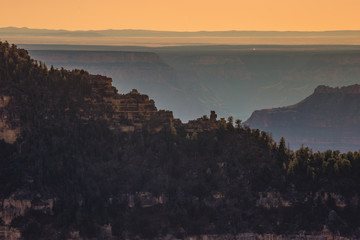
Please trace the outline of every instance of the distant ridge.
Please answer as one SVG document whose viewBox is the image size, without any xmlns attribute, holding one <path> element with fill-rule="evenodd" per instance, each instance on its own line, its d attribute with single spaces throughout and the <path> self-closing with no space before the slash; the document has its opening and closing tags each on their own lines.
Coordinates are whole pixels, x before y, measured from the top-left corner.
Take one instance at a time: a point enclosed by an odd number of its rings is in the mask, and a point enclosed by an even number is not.
<svg viewBox="0 0 360 240">
<path fill-rule="evenodd" d="M 323 151 L 329 149 L 337 149 L 344 152 L 351 151 L 357 151 L 360 147 L 360 138 L 358 133 L 360 132 L 360 85 L 356 84 L 351 86 L 339 87 L 330 87 L 322 85 L 318 86 L 314 91 L 314 93 L 297 104 L 285 107 L 259 110 L 252 113 L 252 116 L 244 123 L 253 128 L 258 128 L 265 131 L 272 132 L 276 140 L 282 136 L 286 138 L 292 147 L 298 148 L 303 144 L 311 148 L 316 151 Z"/>
<path fill-rule="evenodd" d="M 219 45 L 247 45 L 245 44 L 260 45 L 262 44 L 271 45 L 360 45 L 360 30 L 338 31 L 325 31 L 321 32 L 311 31 L 223 31 L 196 31 L 192 32 L 182 31 L 165 31 L 143 30 L 128 29 L 118 30 L 111 29 L 105 30 L 83 30 L 73 31 L 65 30 L 37 29 L 10 27 L 0 28 L 0 40 L 3 41 L 13 42 L 17 44 L 59 44 L 82 45 L 105 45 L 128 46 L 146 46 L 155 47 L 164 46 Z"/>
<path fill-rule="evenodd" d="M 228 31 L 164 31 L 148 30 L 126 29 L 117 30 L 113 29 L 101 30 L 78 30 L 74 31 L 66 30 L 38 29 L 10 27 L 3 28 L 0 28 L 0 35 L 16 35 L 47 36 L 62 36 L 85 37 L 109 37 L 111 36 L 116 37 L 120 36 L 127 37 L 243 37 L 247 36 L 270 37 L 281 37 L 292 36 L 296 37 L 307 36 L 360 36 L 360 30 L 318 31 L 240 31 L 236 30 Z"/>
</svg>

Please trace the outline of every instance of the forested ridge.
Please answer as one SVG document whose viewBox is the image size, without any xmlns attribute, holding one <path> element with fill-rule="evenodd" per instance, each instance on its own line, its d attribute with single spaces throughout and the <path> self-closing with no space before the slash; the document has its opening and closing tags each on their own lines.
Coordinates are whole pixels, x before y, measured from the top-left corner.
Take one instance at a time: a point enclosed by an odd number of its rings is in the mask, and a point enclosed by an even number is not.
<svg viewBox="0 0 360 240">
<path fill-rule="evenodd" d="M 94 87 L 93 76 L 83 70 L 68 71 L 47 66 L 30 58 L 26 51 L 6 42 L 0 44 L 0 98 L 9 97 L 9 101 L 0 108 L 1 134 L 7 129 L 20 129 L 15 142 L 0 140 L 0 199 L 29 199 L 32 205 L 45 199 L 51 199 L 54 204 L 49 212 L 31 206 L 22 214 L 15 214 L 7 225 L 2 214 L 2 225 L 18 229 L 24 239 L 66 239 L 75 231 L 79 231 L 80 236 L 87 239 L 104 239 L 104 226 L 110 226 L 112 238 L 117 239 L 138 237 L 151 239 L 169 234 L 179 238 L 203 234 L 232 234 L 248 232 L 260 233 L 295 234 L 304 231 L 308 234 L 319 234 L 326 229 L 335 235 L 359 238 L 360 152 L 343 153 L 333 150 L 314 152 L 305 146 L 294 152 L 287 148 L 285 138 L 276 143 L 269 133 L 243 126 L 238 119 L 234 125 L 232 117 L 214 121 L 212 127 L 205 130 L 188 131 L 189 127 L 171 118 L 159 131 L 154 131 L 153 126 L 157 127 L 156 118 L 145 120 L 141 130 L 129 132 L 110 127 L 112 103 L 102 100 L 104 96 L 117 98 L 116 91 L 101 88 L 101 84 Z M 203 116 L 198 122 L 210 122 L 209 117 Z M 9 211 L 3 207 L 2 212 Z"/>
</svg>

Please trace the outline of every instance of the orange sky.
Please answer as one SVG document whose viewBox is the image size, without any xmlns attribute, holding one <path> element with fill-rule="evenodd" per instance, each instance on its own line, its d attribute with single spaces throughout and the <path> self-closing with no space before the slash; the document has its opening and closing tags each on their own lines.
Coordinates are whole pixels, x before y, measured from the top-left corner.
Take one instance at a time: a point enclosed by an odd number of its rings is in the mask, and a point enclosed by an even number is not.
<svg viewBox="0 0 360 240">
<path fill-rule="evenodd" d="M 360 30 L 360 0 L 224 0 L 220 1 L 206 0 L 72 0 L 53 1 L 46 0 L 12 0 L 6 9 L 2 9 L 0 17 L 0 27 L 14 26 L 19 27 L 75 30 L 126 29 L 140 29 L 186 31 L 209 30 L 277 30 L 281 31 L 290 30 L 298 31 L 305 30 L 315 31 L 330 30 Z"/>
</svg>

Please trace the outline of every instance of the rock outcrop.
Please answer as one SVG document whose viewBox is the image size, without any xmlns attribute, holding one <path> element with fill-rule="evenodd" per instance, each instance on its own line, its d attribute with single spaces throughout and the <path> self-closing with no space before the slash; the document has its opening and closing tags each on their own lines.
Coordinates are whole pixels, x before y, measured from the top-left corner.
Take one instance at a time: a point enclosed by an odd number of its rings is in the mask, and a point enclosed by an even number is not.
<svg viewBox="0 0 360 240">
<path fill-rule="evenodd" d="M 105 101 L 112 104 L 113 111 L 109 120 L 114 126 L 113 130 L 118 130 L 128 132 L 141 131 L 145 122 L 156 121 L 159 125 L 155 128 L 158 133 L 162 128 L 162 124 L 166 125 L 174 120 L 172 112 L 163 110 L 158 111 L 155 105 L 155 102 L 146 95 L 141 94 L 134 88 L 130 93 L 121 95 L 115 95 L 114 97 L 106 98 Z"/>
<path fill-rule="evenodd" d="M 9 227 L 7 226 L 0 226 L 0 239 L 3 240 L 21 240 L 21 233 L 18 229 Z"/>
<path fill-rule="evenodd" d="M 217 123 L 216 125 L 217 119 L 217 114 L 214 112 L 216 111 L 211 111 L 210 116 L 210 118 L 205 115 L 202 117 L 195 120 L 192 120 L 188 122 L 185 126 L 185 128 L 186 132 L 191 133 L 197 132 L 210 131 L 217 128 Z"/>
<path fill-rule="evenodd" d="M 6 107 L 11 99 L 11 97 L 9 96 L 0 96 L 0 140 L 4 140 L 6 142 L 10 143 L 14 143 L 18 137 L 20 133 L 20 129 L 19 126 L 16 126 L 17 124 L 14 126 L 14 121 L 12 121 L 12 124 L 8 122 L 7 123 L 8 115 L 5 110 Z"/>
<path fill-rule="evenodd" d="M 271 132 L 276 140 L 283 136 L 290 143 L 290 147 L 295 149 L 303 145 L 308 146 L 314 150 L 338 149 L 342 151 L 357 151 L 360 147 L 360 138 L 358 134 L 360 130 L 360 85 L 354 85 L 350 86 L 337 88 L 322 86 L 317 87 L 312 95 L 297 104 L 291 106 L 278 108 L 255 111 L 249 119 L 244 123 L 253 128 L 258 128 L 265 131 Z"/>
<path fill-rule="evenodd" d="M 46 214 L 53 215 L 53 210 L 55 201 L 54 199 L 42 198 L 39 194 L 35 195 L 27 191 L 17 191 L 7 198 L 1 200 L 0 205 L 0 218 L 3 224 L 0 224 L 0 239 L 11 240 L 17 240 L 22 239 L 20 230 L 11 226 L 14 219 L 24 216 L 27 212 L 31 210 L 41 212 L 42 214 Z"/>
</svg>

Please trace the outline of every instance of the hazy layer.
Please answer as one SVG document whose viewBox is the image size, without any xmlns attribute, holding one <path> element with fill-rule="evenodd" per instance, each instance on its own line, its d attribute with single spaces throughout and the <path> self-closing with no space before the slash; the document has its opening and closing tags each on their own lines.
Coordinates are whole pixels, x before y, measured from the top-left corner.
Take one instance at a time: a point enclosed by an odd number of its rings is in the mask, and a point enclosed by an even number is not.
<svg viewBox="0 0 360 240">
<path fill-rule="evenodd" d="M 342 31 L 308 32 L 299 32 L 289 31 L 285 32 L 269 31 L 211 31 L 189 32 L 159 31 L 135 30 L 114 30 L 92 31 L 74 31 L 33 29 L 23 28 L 0 28 L 0 41 L 8 41 L 17 44 L 60 44 L 83 45 L 112 45 L 119 46 L 123 45 L 130 46 L 149 46 L 153 47 L 191 45 L 210 45 L 223 44 L 230 45 L 259 44 L 282 45 L 354 45 L 360 44 L 360 31 Z"/>
</svg>

